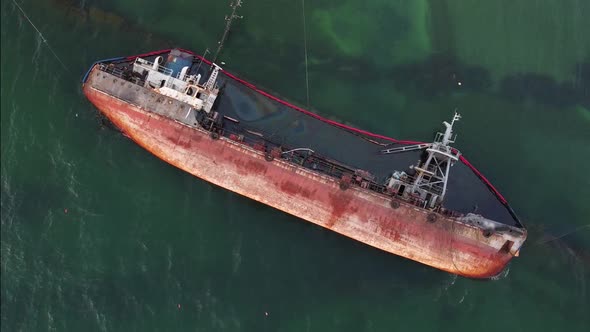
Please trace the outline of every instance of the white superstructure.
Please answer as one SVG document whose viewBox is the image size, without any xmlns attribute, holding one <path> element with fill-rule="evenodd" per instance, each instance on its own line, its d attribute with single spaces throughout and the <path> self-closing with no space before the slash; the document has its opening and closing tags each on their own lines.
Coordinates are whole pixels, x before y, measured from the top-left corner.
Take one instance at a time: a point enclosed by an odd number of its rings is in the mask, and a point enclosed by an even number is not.
<svg viewBox="0 0 590 332">
<path fill-rule="evenodd" d="M 161 65 L 163 61 L 162 57 L 158 56 L 153 63 L 143 58 L 136 58 L 133 67 L 133 71 L 145 77 L 145 81 L 144 86 L 154 89 L 159 93 L 168 97 L 187 103 L 196 111 L 203 110 L 209 114 L 219 93 L 219 89 L 216 83 L 220 68 L 217 64 L 213 64 L 213 70 L 207 82 L 203 85 L 200 84 L 201 74 L 193 75 L 186 74 L 190 71 L 189 66 L 185 66 L 176 76 L 173 76 L 173 70 Z"/>
</svg>

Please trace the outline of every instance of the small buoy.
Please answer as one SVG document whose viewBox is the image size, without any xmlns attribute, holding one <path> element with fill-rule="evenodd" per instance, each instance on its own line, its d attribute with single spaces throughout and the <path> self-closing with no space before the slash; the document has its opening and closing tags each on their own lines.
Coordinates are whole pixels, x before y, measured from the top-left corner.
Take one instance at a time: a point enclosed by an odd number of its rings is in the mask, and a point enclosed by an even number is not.
<svg viewBox="0 0 590 332">
<path fill-rule="evenodd" d="M 78 113 L 76 113 L 75 116 L 78 117 Z"/>
<path fill-rule="evenodd" d="M 181 304 L 177 304 L 177 308 L 180 309 L 181 309 Z"/>
<path fill-rule="evenodd" d="M 265 312 L 265 316 L 268 316 L 269 315 L 268 312 Z"/>
<path fill-rule="evenodd" d="M 68 213 L 68 209 L 66 207 L 64 210 L 65 215 L 66 214 Z"/>
<path fill-rule="evenodd" d="M 460 82 L 458 82 L 458 85 L 461 86 L 463 84 Z"/>
</svg>

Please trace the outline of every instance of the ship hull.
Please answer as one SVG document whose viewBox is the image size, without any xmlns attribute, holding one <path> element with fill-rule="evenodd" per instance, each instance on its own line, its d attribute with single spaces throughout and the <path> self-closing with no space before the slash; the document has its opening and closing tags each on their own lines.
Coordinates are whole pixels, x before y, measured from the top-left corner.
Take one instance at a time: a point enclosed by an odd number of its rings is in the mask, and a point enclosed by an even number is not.
<svg viewBox="0 0 590 332">
<path fill-rule="evenodd" d="M 506 245 L 506 240 L 501 234 L 485 235 L 477 227 L 459 222 L 453 218 L 441 215 L 433 222 L 429 211 L 403 202 L 395 209 L 390 206 L 390 197 L 354 187 L 342 191 L 337 180 L 280 159 L 267 161 L 263 152 L 225 137 L 213 140 L 207 131 L 174 120 L 152 111 L 148 107 L 125 101 L 102 89 L 90 79 L 84 86 L 83 90 L 88 99 L 117 127 L 127 136 L 152 154 L 172 165 L 206 181 L 374 247 L 448 272 L 471 278 L 488 278 L 499 274 L 514 255 Z"/>
</svg>

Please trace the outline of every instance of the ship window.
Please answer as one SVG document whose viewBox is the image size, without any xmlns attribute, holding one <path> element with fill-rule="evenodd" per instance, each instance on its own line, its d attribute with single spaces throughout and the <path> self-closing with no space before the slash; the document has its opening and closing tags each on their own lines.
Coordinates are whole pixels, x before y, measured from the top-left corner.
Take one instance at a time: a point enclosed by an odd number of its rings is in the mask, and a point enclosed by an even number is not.
<svg viewBox="0 0 590 332">
<path fill-rule="evenodd" d="M 192 96 L 193 94 L 193 89 L 189 87 L 187 90 L 186 94 Z"/>
<path fill-rule="evenodd" d="M 199 91 L 196 95 L 196 98 L 200 98 L 201 94 Z"/>
</svg>

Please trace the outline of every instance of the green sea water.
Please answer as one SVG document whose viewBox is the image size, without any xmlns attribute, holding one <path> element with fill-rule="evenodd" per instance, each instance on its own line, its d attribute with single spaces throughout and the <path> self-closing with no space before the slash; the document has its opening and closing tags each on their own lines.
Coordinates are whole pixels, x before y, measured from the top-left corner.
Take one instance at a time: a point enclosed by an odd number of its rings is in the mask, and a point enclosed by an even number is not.
<svg viewBox="0 0 590 332">
<path fill-rule="evenodd" d="M 375 132 L 405 139 L 428 140 L 455 109 L 463 114 L 456 146 L 498 187 L 529 229 L 529 240 L 502 276 L 488 282 L 464 279 L 376 250 L 197 179 L 160 161 L 113 130 L 102 127 L 94 109 L 81 93 L 80 79 L 94 60 L 178 46 L 199 52 L 215 48 L 229 10 L 226 1 L 54 0 L 18 2 L 43 35 L 43 40 L 11 0 L 1 0 L 1 331 L 545 331 L 586 331 L 590 325 L 590 177 L 590 2 L 585 0 L 487 1 L 431 0 L 305 1 L 311 109 L 324 116 Z M 306 104 L 302 1 L 246 0 L 220 57 L 229 70 L 298 104 Z"/>
</svg>

